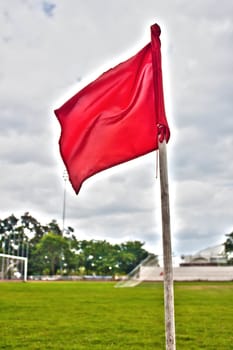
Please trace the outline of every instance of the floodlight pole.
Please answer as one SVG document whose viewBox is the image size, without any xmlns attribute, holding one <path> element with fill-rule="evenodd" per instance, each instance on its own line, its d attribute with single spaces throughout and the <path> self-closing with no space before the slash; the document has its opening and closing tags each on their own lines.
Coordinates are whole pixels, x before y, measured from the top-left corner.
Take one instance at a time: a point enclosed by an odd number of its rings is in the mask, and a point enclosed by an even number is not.
<svg viewBox="0 0 233 350">
<path fill-rule="evenodd" d="M 63 200 L 63 204 L 62 221 L 62 233 L 64 236 L 65 224 L 66 208 L 66 184 L 68 179 L 68 175 L 66 171 L 65 170 L 63 174 L 64 184 L 64 189 Z"/>
<path fill-rule="evenodd" d="M 164 138 L 163 142 L 159 142 L 159 159 L 160 177 L 161 199 L 162 224 L 163 238 L 163 251 L 164 273 L 164 300 L 165 322 L 166 344 L 166 350 L 175 350 L 176 348 L 175 328 L 174 305 L 174 295 L 173 280 L 172 257 L 171 241 L 170 224 L 170 216 L 169 195 L 168 176 L 167 165 L 167 161 L 166 142 Z"/>
</svg>

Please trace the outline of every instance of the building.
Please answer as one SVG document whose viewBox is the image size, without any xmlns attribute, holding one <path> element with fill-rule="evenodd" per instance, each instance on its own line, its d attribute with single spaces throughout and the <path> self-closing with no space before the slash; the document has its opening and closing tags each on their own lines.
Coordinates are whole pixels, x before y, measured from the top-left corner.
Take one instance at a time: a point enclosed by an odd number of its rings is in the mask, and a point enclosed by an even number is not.
<svg viewBox="0 0 233 350">
<path fill-rule="evenodd" d="M 180 258 L 182 258 L 182 262 L 179 266 L 214 266 L 223 265 L 227 264 L 227 257 L 224 244 L 220 244 L 215 246 L 204 249 L 198 252 L 193 255 L 184 255 Z"/>
</svg>

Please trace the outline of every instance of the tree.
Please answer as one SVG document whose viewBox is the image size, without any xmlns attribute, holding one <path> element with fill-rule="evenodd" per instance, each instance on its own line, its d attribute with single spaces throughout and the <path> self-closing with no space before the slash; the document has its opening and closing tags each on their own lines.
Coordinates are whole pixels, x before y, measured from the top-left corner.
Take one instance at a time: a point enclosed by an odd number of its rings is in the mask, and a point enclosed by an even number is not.
<svg viewBox="0 0 233 350">
<path fill-rule="evenodd" d="M 18 230 L 20 231 L 21 229 L 22 234 L 27 237 L 30 242 L 31 247 L 38 243 L 45 233 L 44 227 L 40 224 L 38 220 L 29 214 L 29 212 L 25 212 L 20 218 Z"/>
<path fill-rule="evenodd" d="M 79 259 L 79 268 L 84 268 L 87 275 L 88 274 L 105 275 L 126 274 L 130 272 L 134 268 L 144 259 L 148 256 L 148 252 L 142 248 L 144 243 L 137 241 L 132 242 L 128 242 L 118 245 L 119 244 L 113 245 L 106 241 L 96 240 L 87 241 L 88 240 L 77 241 L 77 252 Z"/>
<path fill-rule="evenodd" d="M 127 273 L 127 274 L 131 271 L 143 260 L 148 256 L 148 252 L 144 249 L 143 248 L 144 243 L 143 243 L 139 241 L 129 241 L 125 243 L 124 243 L 119 246 L 120 248 L 120 261 L 121 271 Z"/>
<path fill-rule="evenodd" d="M 13 255 L 28 257 L 28 271 L 29 275 L 52 274 L 65 274 L 78 274 L 105 275 L 127 274 L 141 262 L 149 254 L 143 247 L 144 243 L 137 241 L 130 241 L 125 243 L 113 245 L 104 240 L 77 240 L 76 235 L 73 234 L 74 230 L 71 226 L 62 231 L 56 220 L 52 220 L 49 224 L 43 225 L 35 218 L 28 213 L 30 212 L 25 212 L 19 219 L 12 215 L 4 219 L 0 220 L 0 251 Z"/>
<path fill-rule="evenodd" d="M 224 242 L 225 246 L 225 249 L 227 257 L 228 263 L 228 264 L 233 265 L 233 232 L 230 233 L 225 235 L 227 236 L 225 237 L 228 237 L 225 243 Z"/>
<path fill-rule="evenodd" d="M 62 231 L 59 226 L 59 225 L 56 220 L 52 220 L 48 225 L 43 226 L 43 229 L 45 233 L 54 232 L 52 233 L 60 236 L 62 236 Z"/>
<path fill-rule="evenodd" d="M 34 254 L 35 256 L 40 257 L 40 264 L 43 269 L 42 273 L 46 268 L 50 274 L 52 275 L 56 274 L 57 270 L 63 268 L 64 261 L 66 261 L 66 257 L 69 251 L 69 245 L 67 240 L 61 236 L 53 233 L 54 232 L 50 232 L 43 236 L 39 243 L 37 243 Z"/>
</svg>

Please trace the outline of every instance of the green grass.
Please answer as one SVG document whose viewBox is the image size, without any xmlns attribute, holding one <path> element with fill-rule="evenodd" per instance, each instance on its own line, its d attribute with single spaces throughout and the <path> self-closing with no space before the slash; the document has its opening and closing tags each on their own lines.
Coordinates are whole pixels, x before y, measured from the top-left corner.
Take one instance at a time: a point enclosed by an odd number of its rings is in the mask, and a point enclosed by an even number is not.
<svg viewBox="0 0 233 350">
<path fill-rule="evenodd" d="M 104 350 L 139 350 L 165 349 L 164 328 L 163 290 L 163 285 L 159 283 L 150 284 L 146 283 L 134 288 L 114 288 L 114 283 L 84 282 L 31 282 L 27 283 L 0 283 L 0 349 L 45 350 L 53 349 Z M 215 350 L 228 350 L 233 349 L 233 334 L 232 330 L 233 318 L 233 283 L 198 283 L 175 283 L 175 306 L 176 318 L 177 350 L 198 350 L 202 349 Z"/>
</svg>

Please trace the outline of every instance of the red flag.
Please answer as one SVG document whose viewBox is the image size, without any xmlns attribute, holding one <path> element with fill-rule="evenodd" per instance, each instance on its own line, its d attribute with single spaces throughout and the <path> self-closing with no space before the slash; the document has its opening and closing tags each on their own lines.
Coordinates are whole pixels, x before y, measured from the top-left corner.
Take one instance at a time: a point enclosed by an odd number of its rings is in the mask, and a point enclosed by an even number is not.
<svg viewBox="0 0 233 350">
<path fill-rule="evenodd" d="M 98 78 L 80 91 L 55 112 L 61 126 L 60 151 L 68 172 L 73 189 L 78 193 L 84 180 L 101 171 L 116 165 L 146 154 L 158 148 L 158 137 L 169 139 L 170 133 L 165 114 L 163 95 L 160 45 L 160 27 L 156 24 L 151 27 L 151 42 L 131 58 L 104 73 Z"/>
</svg>

